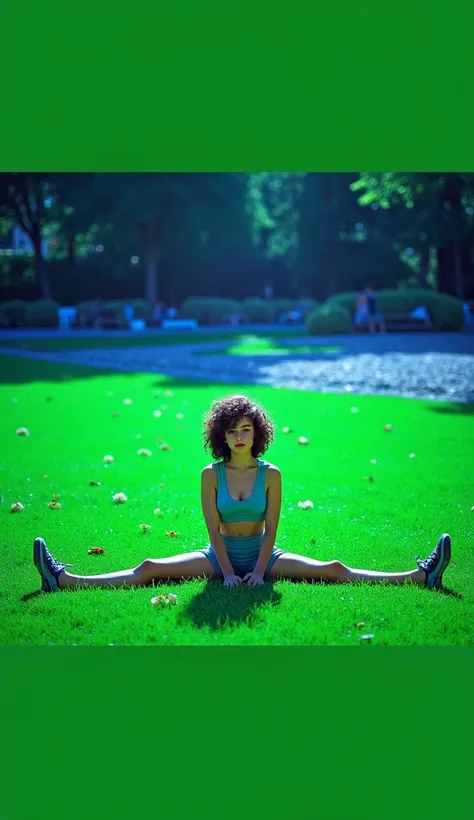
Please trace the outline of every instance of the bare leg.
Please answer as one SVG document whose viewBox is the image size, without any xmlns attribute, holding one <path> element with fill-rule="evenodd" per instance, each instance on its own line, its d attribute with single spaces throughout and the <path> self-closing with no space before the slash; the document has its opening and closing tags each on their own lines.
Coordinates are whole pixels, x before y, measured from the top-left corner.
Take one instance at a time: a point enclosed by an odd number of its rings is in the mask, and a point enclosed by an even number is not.
<svg viewBox="0 0 474 820">
<path fill-rule="evenodd" d="M 203 553 L 196 551 L 161 559 L 146 559 L 141 564 L 134 568 L 108 574 L 88 576 L 73 575 L 65 570 L 59 575 L 58 584 L 60 589 L 80 585 L 126 587 L 151 584 L 153 580 L 176 580 L 203 577 L 217 577 L 211 563 Z"/>
<path fill-rule="evenodd" d="M 328 562 L 321 562 L 308 557 L 286 552 L 277 559 L 270 570 L 271 577 L 313 580 L 326 580 L 339 583 L 352 583 L 359 581 L 374 583 L 386 582 L 394 584 L 402 584 L 406 583 L 425 584 L 426 574 L 424 570 L 420 568 L 404 573 L 389 573 L 350 568 L 336 560 Z"/>
</svg>

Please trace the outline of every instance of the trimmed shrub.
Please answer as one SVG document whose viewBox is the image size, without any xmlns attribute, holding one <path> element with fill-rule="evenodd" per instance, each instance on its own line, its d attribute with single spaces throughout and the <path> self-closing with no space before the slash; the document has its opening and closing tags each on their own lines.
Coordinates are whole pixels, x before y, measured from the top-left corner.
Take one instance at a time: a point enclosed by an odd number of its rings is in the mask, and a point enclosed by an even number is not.
<svg viewBox="0 0 474 820">
<path fill-rule="evenodd" d="M 333 307 L 337 306 L 346 310 L 352 315 L 354 313 L 357 301 L 361 294 L 361 291 L 350 291 L 337 294 L 331 297 L 325 301 L 323 306 Z M 381 290 L 375 294 L 378 302 L 381 307 Z"/>
<path fill-rule="evenodd" d="M 124 310 L 127 305 L 131 305 L 134 310 L 134 319 L 147 319 L 151 318 L 153 310 L 151 302 L 141 298 L 130 298 L 128 299 L 122 299 L 108 300 L 105 305 L 106 310 L 112 310 L 116 314 L 118 318 L 125 318 Z"/>
<path fill-rule="evenodd" d="M 18 327 L 24 324 L 25 314 L 27 309 L 28 303 L 22 300 L 13 300 L 11 301 L 0 304 L 0 313 L 4 315 L 8 320 L 10 327 Z"/>
<path fill-rule="evenodd" d="M 179 318 L 189 318 L 196 319 L 200 325 L 226 323 L 230 314 L 242 314 L 242 303 L 236 300 L 220 298 L 188 298 L 182 304 L 179 311 Z"/>
<path fill-rule="evenodd" d="M 152 303 L 144 299 L 140 298 L 134 298 L 127 301 L 126 304 L 131 304 L 134 309 L 134 318 L 138 319 L 142 319 L 146 320 L 151 318 L 153 312 L 153 308 Z"/>
<path fill-rule="evenodd" d="M 100 311 L 104 327 L 116 325 L 117 329 L 127 329 L 129 326 L 124 314 L 124 308 L 126 304 L 132 304 L 134 300 L 111 300 L 104 303 Z M 81 317 L 88 327 L 92 326 L 97 317 L 97 306 L 95 301 L 85 301 L 80 303 L 76 306 L 77 314 L 77 324 L 81 325 Z M 136 315 L 135 318 L 143 318 Z"/>
<path fill-rule="evenodd" d="M 242 313 L 243 311 L 245 321 L 252 323 L 270 323 L 273 321 L 275 312 L 274 303 L 271 301 L 256 297 L 254 298 L 246 298 L 242 304 Z"/>
<path fill-rule="evenodd" d="M 426 306 L 436 330 L 441 331 L 460 331 L 464 326 L 464 318 L 462 302 L 452 296 L 429 289 L 409 289 L 380 290 L 376 294 L 377 301 L 382 313 L 409 313 L 421 305 Z M 357 299 L 361 292 L 348 292 L 335 295 L 324 304 L 331 308 L 335 306 L 346 308 L 353 313 Z"/>
<path fill-rule="evenodd" d="M 307 316 L 307 314 L 311 312 L 317 308 L 319 303 L 316 300 L 308 298 L 309 299 L 303 299 L 299 300 L 299 305 L 303 311 L 304 315 Z"/>
<path fill-rule="evenodd" d="M 132 304 L 132 300 L 120 299 L 113 299 L 106 301 L 103 307 L 105 311 L 111 311 L 118 317 L 124 317 L 124 309 L 127 304 Z M 94 305 L 94 303 L 91 304 Z"/>
<path fill-rule="evenodd" d="M 351 313 L 346 309 L 337 305 L 331 306 L 326 305 L 317 308 L 309 314 L 306 321 L 309 335 L 319 335 L 344 334 L 352 332 L 353 327 Z"/>
<path fill-rule="evenodd" d="M 274 317 L 276 322 L 281 315 L 281 314 L 289 312 L 291 310 L 295 309 L 297 303 L 295 299 L 279 298 L 269 302 L 273 305 L 274 311 Z"/>
<path fill-rule="evenodd" d="M 51 300 L 39 300 L 35 302 L 28 304 L 25 314 L 24 323 L 26 327 L 37 328 L 45 328 L 58 327 L 59 322 L 58 315 L 59 303 Z"/>
<path fill-rule="evenodd" d="M 275 309 L 274 317 L 277 322 L 281 315 L 297 309 L 302 310 L 304 318 L 318 306 L 318 303 L 312 299 L 289 299 L 282 298 L 272 301 Z"/>
</svg>

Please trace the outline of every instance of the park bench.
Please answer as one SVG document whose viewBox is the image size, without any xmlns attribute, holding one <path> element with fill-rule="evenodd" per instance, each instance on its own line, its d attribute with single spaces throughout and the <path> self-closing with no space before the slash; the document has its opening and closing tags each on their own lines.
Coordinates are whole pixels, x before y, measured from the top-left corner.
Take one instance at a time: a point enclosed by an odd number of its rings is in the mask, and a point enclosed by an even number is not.
<svg viewBox="0 0 474 820">
<path fill-rule="evenodd" d="M 390 313 L 384 314 L 384 318 L 387 330 L 398 331 L 429 331 L 433 330 L 433 325 L 422 318 L 413 317 L 410 312 L 402 312 L 398 313 Z"/>
<path fill-rule="evenodd" d="M 413 316 L 412 312 L 395 312 L 383 313 L 383 316 L 387 332 L 416 331 L 431 331 L 434 329 L 433 324 L 429 322 L 424 318 Z M 368 324 L 360 326 L 354 326 L 356 331 L 368 332 L 369 328 Z"/>
<path fill-rule="evenodd" d="M 162 323 L 161 328 L 167 330 L 178 330 L 187 329 L 194 330 L 198 328 L 198 323 L 196 319 L 165 319 Z"/>
</svg>

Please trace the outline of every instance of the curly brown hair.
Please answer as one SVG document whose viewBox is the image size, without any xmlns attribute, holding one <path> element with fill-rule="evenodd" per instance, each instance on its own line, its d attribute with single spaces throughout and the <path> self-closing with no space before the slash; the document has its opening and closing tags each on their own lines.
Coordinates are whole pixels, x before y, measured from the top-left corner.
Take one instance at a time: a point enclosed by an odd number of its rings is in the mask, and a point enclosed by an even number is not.
<svg viewBox="0 0 474 820">
<path fill-rule="evenodd" d="M 205 450 L 210 452 L 215 460 L 222 459 L 227 462 L 230 458 L 231 452 L 225 440 L 225 433 L 244 416 L 250 417 L 254 426 L 254 439 L 252 447 L 252 454 L 255 459 L 264 453 L 272 443 L 275 426 L 263 408 L 244 395 L 238 394 L 232 394 L 212 403 L 209 411 L 205 414 L 203 434 Z"/>
</svg>

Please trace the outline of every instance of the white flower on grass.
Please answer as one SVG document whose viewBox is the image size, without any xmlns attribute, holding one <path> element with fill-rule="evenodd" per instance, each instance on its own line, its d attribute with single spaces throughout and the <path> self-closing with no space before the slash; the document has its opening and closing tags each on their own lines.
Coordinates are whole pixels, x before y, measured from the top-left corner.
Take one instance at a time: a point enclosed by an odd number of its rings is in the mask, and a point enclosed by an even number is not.
<svg viewBox="0 0 474 820">
<path fill-rule="evenodd" d="M 168 594 L 163 594 L 156 596 L 151 599 L 151 604 L 155 606 L 158 605 L 176 605 L 179 597 L 175 594 L 170 593 Z"/>
<path fill-rule="evenodd" d="M 159 450 L 162 451 L 168 451 L 172 450 L 172 448 L 169 444 L 165 443 L 164 443 L 159 446 Z"/>
<path fill-rule="evenodd" d="M 378 459 L 371 459 L 370 463 L 374 465 L 378 463 L 377 460 Z"/>
<path fill-rule="evenodd" d="M 292 432 L 291 428 L 287 426 L 286 426 L 282 428 L 282 432 L 285 434 L 288 434 Z"/>
<path fill-rule="evenodd" d="M 176 415 L 176 419 L 179 420 L 185 419 L 184 418 L 184 414 L 182 413 L 177 413 Z"/>
<path fill-rule="evenodd" d="M 129 398 L 127 398 L 123 400 L 123 404 L 127 406 L 129 406 L 133 404 L 133 400 Z"/>
<path fill-rule="evenodd" d="M 105 455 L 103 459 L 104 464 L 106 464 L 113 463 L 115 460 L 113 456 L 111 455 Z"/>
<path fill-rule="evenodd" d="M 298 444 L 305 445 L 309 444 L 309 439 L 303 436 L 301 436 L 298 440 Z"/>
<path fill-rule="evenodd" d="M 307 500 L 305 501 L 299 501 L 297 504 L 298 507 L 302 509 L 312 509 L 314 508 L 314 504 L 311 500 Z"/>
<path fill-rule="evenodd" d="M 160 410 L 156 410 L 153 412 L 153 416 L 156 418 L 160 418 L 162 416 L 162 412 Z"/>
<path fill-rule="evenodd" d="M 152 453 L 150 450 L 143 448 L 142 448 L 137 451 L 137 455 L 142 456 L 148 457 L 152 455 Z"/>
<path fill-rule="evenodd" d="M 154 514 L 157 516 L 163 517 L 164 513 L 163 512 L 160 508 L 156 508 L 154 511 Z"/>
<path fill-rule="evenodd" d="M 356 407 L 351 407 L 350 413 L 351 412 L 353 414 L 357 414 L 359 411 L 360 410 Z"/>
<path fill-rule="evenodd" d="M 119 504 L 127 502 L 128 500 L 127 496 L 122 492 L 121 492 L 114 494 L 113 501 L 115 504 Z"/>
<path fill-rule="evenodd" d="M 416 454 L 414 453 L 410 453 L 409 457 L 410 459 L 414 459 L 416 456 Z"/>
<path fill-rule="evenodd" d="M 16 429 L 16 434 L 19 436 L 29 436 L 30 434 L 28 429 L 24 427 L 23 427 Z"/>
<path fill-rule="evenodd" d="M 10 512 L 12 513 L 21 512 L 25 509 L 22 503 L 20 502 L 16 502 L 11 505 Z"/>
</svg>

